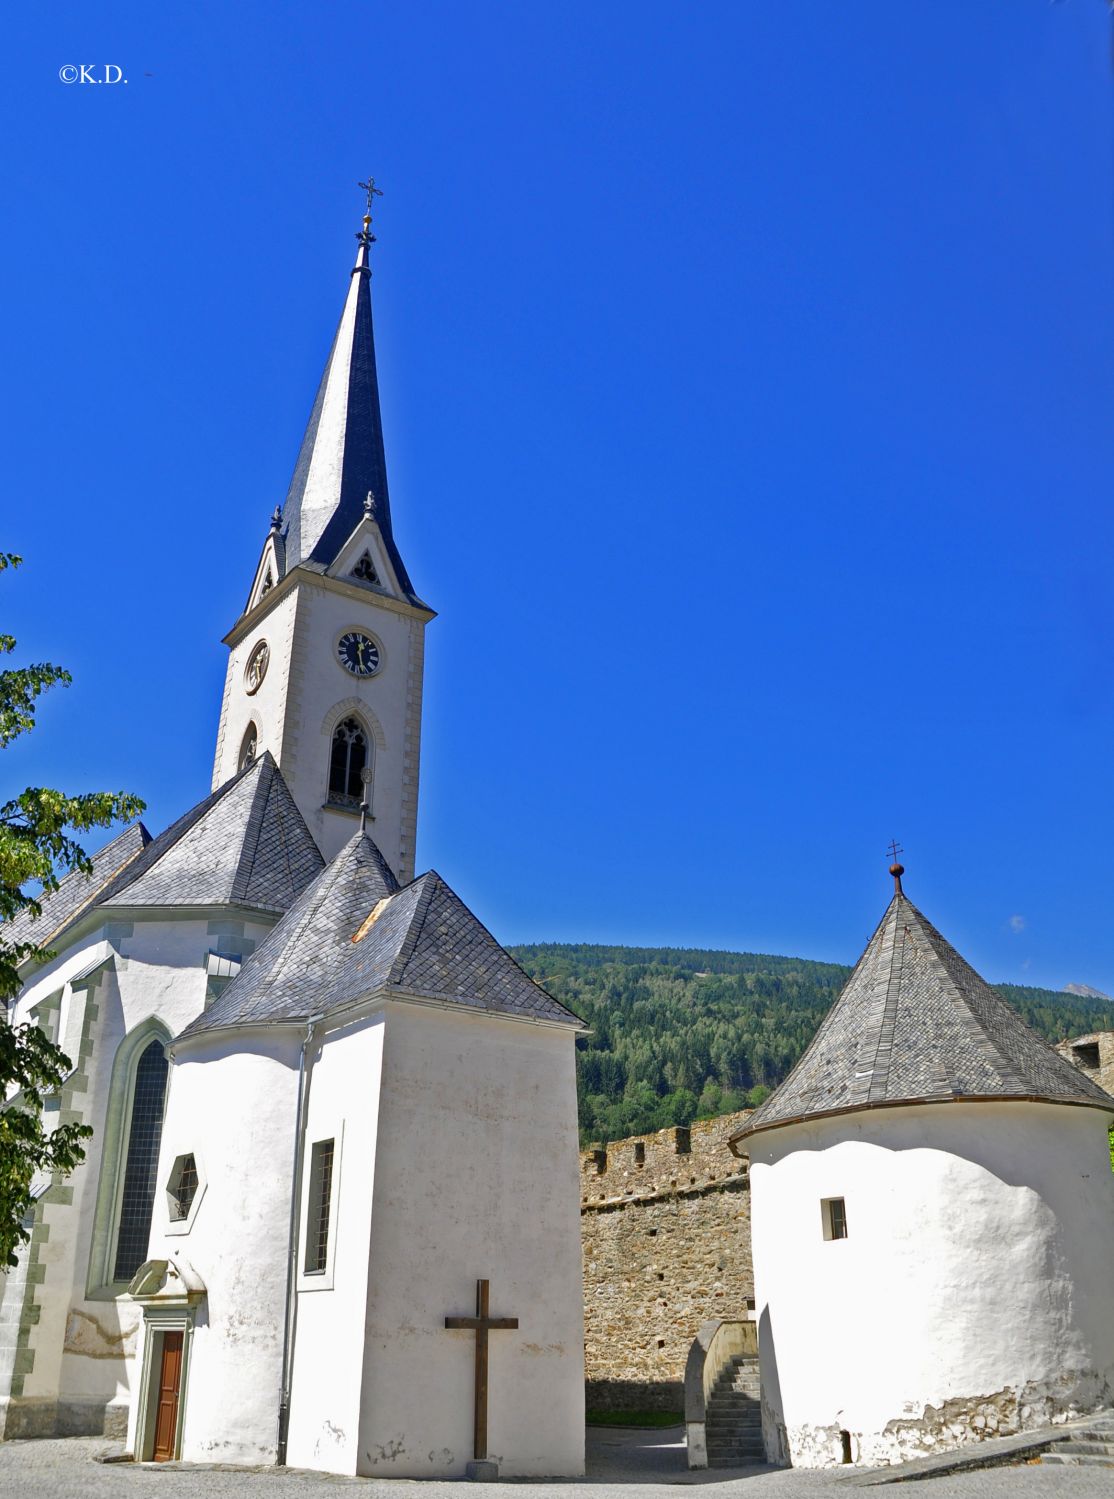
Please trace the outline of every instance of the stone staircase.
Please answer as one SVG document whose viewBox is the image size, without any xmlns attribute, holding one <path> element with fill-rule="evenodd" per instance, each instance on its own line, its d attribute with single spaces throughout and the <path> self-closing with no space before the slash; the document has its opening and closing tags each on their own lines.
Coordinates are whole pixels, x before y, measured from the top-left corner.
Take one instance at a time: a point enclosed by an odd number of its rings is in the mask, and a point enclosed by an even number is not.
<svg viewBox="0 0 1114 1499">
<path fill-rule="evenodd" d="M 757 1357 L 735 1356 L 728 1364 L 717 1379 L 706 1405 L 706 1438 L 708 1467 L 717 1468 L 765 1464 L 766 1456 L 762 1437 L 759 1366 Z"/>
<path fill-rule="evenodd" d="M 1056 1441 L 1041 1456 L 1041 1464 L 1101 1466 L 1114 1469 L 1114 1413 L 1101 1413 L 1084 1424 L 1073 1428 L 1064 1440 Z"/>
</svg>

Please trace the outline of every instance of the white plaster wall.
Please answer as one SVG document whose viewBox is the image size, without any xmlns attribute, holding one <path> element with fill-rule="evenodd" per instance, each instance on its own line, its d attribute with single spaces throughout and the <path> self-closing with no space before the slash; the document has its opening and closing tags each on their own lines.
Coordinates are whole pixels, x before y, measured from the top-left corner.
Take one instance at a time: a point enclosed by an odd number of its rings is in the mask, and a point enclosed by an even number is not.
<svg viewBox="0 0 1114 1499">
<path fill-rule="evenodd" d="M 754 1264 L 767 1445 L 772 1459 L 813 1467 L 840 1462 L 840 1429 L 850 1431 L 855 1461 L 880 1463 L 1091 1410 L 1114 1399 L 1114 1301 L 1110 1289 L 1110 1247 L 1114 1242 L 1114 1175 L 1110 1172 L 1106 1117 L 1101 1110 L 1043 1104 L 948 1104 L 857 1113 L 759 1134 L 749 1142 Z M 820 1203 L 827 1197 L 844 1197 L 849 1231 L 846 1240 L 824 1241 Z"/>
<path fill-rule="evenodd" d="M 474 1334 L 444 1329 L 445 1315 L 474 1313 L 476 1279 L 490 1279 L 492 1315 L 518 1315 L 520 1328 L 491 1333 L 489 1450 L 506 1476 L 577 1475 L 584 1469 L 583 1319 L 573 1033 L 518 1023 L 485 1014 L 392 1004 L 387 1013 L 371 1238 L 358 1470 L 378 1476 L 460 1476 L 472 1455 Z"/>
<path fill-rule="evenodd" d="M 357 830 L 357 814 L 325 809 L 331 736 L 322 731 L 333 708 L 349 699 L 357 699 L 380 725 L 384 743 L 374 749 L 371 830 L 386 859 L 404 881 L 414 873 L 414 796 L 407 796 L 406 776 L 417 784 L 417 743 L 407 752 L 407 725 L 416 692 L 420 712 L 421 681 L 410 670 L 416 614 L 369 590 L 340 586 L 315 578 L 294 588 L 232 648 L 213 784 L 217 785 L 235 774 L 241 742 L 250 719 L 260 727 L 259 748 L 274 753 L 293 796 L 326 859 L 331 858 Z M 380 644 L 382 665 L 373 677 L 359 680 L 339 665 L 334 648 L 339 634 L 356 627 L 373 635 Z M 267 676 L 256 694 L 248 696 L 242 676 L 251 651 L 260 639 L 267 639 L 272 650 Z"/>
<path fill-rule="evenodd" d="M 173 1065 L 160 1156 L 160 1181 L 166 1181 L 176 1155 L 191 1151 L 198 1155 L 207 1186 L 188 1234 L 166 1234 L 168 1211 L 164 1192 L 157 1196 L 151 1243 L 151 1257 L 184 1256 L 205 1282 L 208 1291 L 193 1334 L 182 1419 L 182 1459 L 253 1464 L 275 1462 L 281 1377 L 287 1246 L 300 1034 L 289 1031 L 262 1035 L 242 1032 L 182 1048 Z M 128 1441 L 135 1441 L 135 1410 Z"/>
<path fill-rule="evenodd" d="M 381 1013 L 332 1034 L 313 1056 L 308 1098 L 303 1186 L 300 1220 L 295 1351 L 287 1459 L 291 1465 L 349 1474 L 358 1471 L 359 1423 L 373 1189 L 375 1181 L 379 1094 L 384 1028 Z M 309 1165 L 314 1141 L 335 1140 L 329 1233 L 329 1262 L 324 1275 L 305 1274 L 306 1209 L 309 1193 Z"/>
<path fill-rule="evenodd" d="M 42 998 L 63 988 L 61 1045 L 75 1062 L 88 1004 L 95 1008 L 86 1088 L 73 1099 L 95 1132 L 85 1146 L 86 1160 L 67 1179 L 73 1202 L 46 1202 L 42 1214 L 50 1236 L 39 1252 L 47 1275 L 35 1295 L 41 1311 L 32 1338 L 35 1363 L 23 1386 L 25 1400 L 126 1404 L 135 1382 L 138 1311 L 126 1296 L 88 1293 L 95 1218 L 102 1168 L 111 1079 L 117 1050 L 127 1034 L 154 1017 L 172 1036 L 203 1010 L 206 984 L 205 958 L 217 939 L 208 932 L 208 919 L 197 916 L 142 921 L 113 924 L 88 930 L 32 976 L 17 1004 L 14 1020 L 21 1023 Z M 113 960 L 92 989 L 71 987 L 68 980 L 98 957 Z M 245 935 L 259 942 L 269 927 L 259 921 L 245 923 Z M 212 913 L 234 920 L 236 912 Z"/>
<path fill-rule="evenodd" d="M 281 598 L 230 651 L 212 787 L 220 786 L 237 773 L 241 745 L 249 722 L 254 721 L 258 729 L 258 753 L 268 750 L 278 759 L 280 754 L 283 722 L 287 706 L 290 658 L 294 635 L 299 593 L 296 589 Z M 267 672 L 257 692 L 249 695 L 244 682 L 244 670 L 252 652 L 260 640 L 266 640 L 271 650 Z"/>
</svg>

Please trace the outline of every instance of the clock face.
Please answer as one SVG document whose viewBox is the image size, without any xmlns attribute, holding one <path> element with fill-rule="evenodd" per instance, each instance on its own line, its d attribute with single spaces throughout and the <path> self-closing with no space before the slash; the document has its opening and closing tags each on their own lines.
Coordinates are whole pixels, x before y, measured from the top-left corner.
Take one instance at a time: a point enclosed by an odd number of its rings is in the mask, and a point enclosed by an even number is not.
<svg viewBox="0 0 1114 1499">
<path fill-rule="evenodd" d="M 246 690 L 250 694 L 254 694 L 260 686 L 266 673 L 269 662 L 269 644 L 265 641 L 260 641 L 253 649 L 246 664 L 244 677 Z"/>
<path fill-rule="evenodd" d="M 357 677 L 369 677 L 380 668 L 380 654 L 378 646 L 370 637 L 360 631 L 352 630 L 342 635 L 336 647 L 338 660 L 345 669 Z"/>
</svg>

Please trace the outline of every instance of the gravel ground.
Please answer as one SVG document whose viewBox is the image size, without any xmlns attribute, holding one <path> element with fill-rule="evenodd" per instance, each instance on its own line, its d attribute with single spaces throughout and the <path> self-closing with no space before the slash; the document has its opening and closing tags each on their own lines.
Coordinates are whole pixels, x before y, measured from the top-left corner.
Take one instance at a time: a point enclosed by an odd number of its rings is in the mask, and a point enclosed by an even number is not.
<svg viewBox="0 0 1114 1499">
<path fill-rule="evenodd" d="M 240 1469 L 178 1465 L 103 1464 L 94 1460 L 107 1447 L 102 1437 L 0 1443 L 0 1497 L 15 1499 L 248 1499 L 337 1499 L 338 1490 L 357 1490 L 369 1499 L 403 1499 L 414 1492 L 416 1481 L 339 1478 L 298 1470 Z M 679 1485 L 712 1488 L 717 1499 L 848 1499 L 863 1492 L 847 1485 L 851 1470 L 816 1471 L 755 1469 L 690 1473 L 686 1466 L 680 1428 L 660 1431 L 591 1430 L 589 1434 L 589 1473 L 583 1480 L 542 1483 L 521 1481 L 501 1485 L 422 1480 L 420 1499 L 505 1499 L 508 1489 L 540 1499 L 583 1499 L 584 1487 L 592 1487 L 600 1499 L 650 1499 Z M 1025 1466 L 987 1469 L 904 1483 L 897 1489 L 879 1489 L 897 1499 L 1053 1499 L 1113 1499 L 1114 1469 Z"/>
</svg>

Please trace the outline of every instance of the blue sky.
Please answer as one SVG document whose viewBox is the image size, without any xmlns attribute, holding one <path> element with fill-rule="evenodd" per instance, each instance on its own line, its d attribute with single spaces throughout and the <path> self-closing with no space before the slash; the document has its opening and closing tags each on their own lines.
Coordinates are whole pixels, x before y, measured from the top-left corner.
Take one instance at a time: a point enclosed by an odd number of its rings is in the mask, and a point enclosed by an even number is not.
<svg viewBox="0 0 1114 1499">
<path fill-rule="evenodd" d="M 719 946 L 853 960 L 888 899 L 887 840 L 902 840 L 910 896 L 991 979 L 1114 988 L 1109 856 L 1114 672 L 1109 489 L 1114 460 L 1111 18 L 1104 0 L 936 0 L 930 7 L 773 1 L 249 4 L 55 5 L 9 17 L 7 233 L 2 240 L 9 452 L 1 545 L 27 557 L 21 575 L 4 580 L 1 616 L 29 657 L 69 665 L 76 683 L 43 705 L 40 729 L 0 761 L 2 793 L 30 782 L 136 790 L 156 831 L 207 791 L 225 659 L 221 638 L 241 609 L 273 506 L 281 500 L 344 295 L 366 173 L 382 183 L 373 286 L 395 529 L 415 584 L 431 604 L 419 849 L 505 941 L 550 939 Z M 63 85 L 60 67 L 118 64 L 126 85 Z"/>
</svg>

